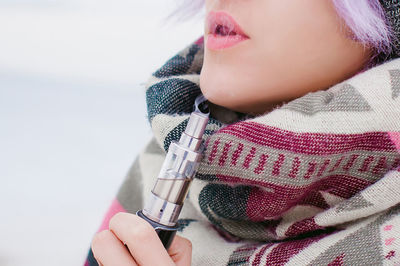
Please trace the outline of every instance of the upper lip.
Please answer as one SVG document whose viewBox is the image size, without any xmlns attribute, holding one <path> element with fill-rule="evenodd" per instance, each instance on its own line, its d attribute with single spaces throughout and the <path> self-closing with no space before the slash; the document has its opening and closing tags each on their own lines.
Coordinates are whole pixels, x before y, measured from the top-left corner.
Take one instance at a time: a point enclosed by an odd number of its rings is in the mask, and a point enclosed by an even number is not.
<svg viewBox="0 0 400 266">
<path fill-rule="evenodd" d="M 218 27 L 218 26 L 222 26 L 226 27 L 229 31 L 230 33 L 244 36 L 248 38 L 248 37 L 244 32 L 236 21 L 227 12 L 221 11 L 216 12 L 210 11 L 207 17 L 207 23 L 208 33 L 215 34 Z"/>
</svg>

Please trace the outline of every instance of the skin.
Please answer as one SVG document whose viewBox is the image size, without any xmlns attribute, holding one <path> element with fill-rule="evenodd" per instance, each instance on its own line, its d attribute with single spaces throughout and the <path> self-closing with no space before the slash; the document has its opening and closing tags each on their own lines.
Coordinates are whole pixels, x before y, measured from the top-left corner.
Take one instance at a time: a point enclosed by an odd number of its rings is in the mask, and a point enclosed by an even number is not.
<svg viewBox="0 0 400 266">
<path fill-rule="evenodd" d="M 135 265 L 150 266 L 154 265 L 165 266 L 184 266 L 191 265 L 192 246 L 189 240 L 176 235 L 168 251 L 166 251 L 154 229 L 148 222 L 134 214 L 124 213 L 120 212 L 113 216 L 109 223 L 109 229 L 100 232 L 96 234 L 92 242 L 92 250 L 95 258 L 99 265 L 109 266 L 107 265 L 130 266 Z M 124 247 L 125 242 L 128 248 Z"/>
<path fill-rule="evenodd" d="M 261 114 L 271 110 L 281 104 L 301 96 L 309 92 L 325 89 L 354 75 L 362 69 L 371 55 L 371 49 L 350 39 L 349 32 L 343 21 L 339 19 L 333 6 L 329 0 L 219 0 L 206 0 L 206 11 L 226 11 L 235 19 L 250 39 L 224 50 L 210 50 L 205 46 L 204 62 L 200 77 L 200 86 L 203 93 L 211 102 L 241 112 L 253 114 Z M 109 229 L 96 234 L 92 243 L 93 252 L 100 265 L 174 265 L 185 266 L 191 264 L 192 246 L 188 239 L 176 236 L 168 252 L 164 248 L 155 231 L 146 221 L 133 214 L 119 213 L 110 220 Z M 208 30 L 205 24 L 205 41 L 206 43 Z M 125 242 L 129 249 L 125 247 Z"/>
<path fill-rule="evenodd" d="M 283 103 L 299 97 L 309 92 L 325 89 L 350 77 L 360 71 L 371 56 L 371 49 L 349 38 L 349 31 L 344 22 L 339 18 L 333 5 L 330 0 L 240 0 L 218 0 L 206 0 L 206 12 L 213 11 L 224 11 L 231 15 L 250 39 L 228 48 L 221 50 L 211 50 L 205 46 L 203 67 L 200 76 L 200 86 L 203 93 L 208 100 L 218 105 L 241 112 L 253 114 L 262 114 Z M 205 43 L 207 43 L 208 29 L 205 24 Z"/>
</svg>

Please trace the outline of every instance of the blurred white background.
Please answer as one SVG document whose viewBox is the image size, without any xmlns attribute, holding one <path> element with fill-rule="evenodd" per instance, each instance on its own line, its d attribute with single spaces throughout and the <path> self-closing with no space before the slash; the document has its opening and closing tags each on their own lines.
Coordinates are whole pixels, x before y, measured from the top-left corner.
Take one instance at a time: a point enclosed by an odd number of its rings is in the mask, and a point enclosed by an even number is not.
<svg viewBox="0 0 400 266">
<path fill-rule="evenodd" d="M 177 4 L 175 0 L 113 0 L 0 0 L 0 206 L 1 210 L 0 229 L 0 265 L 83 265 L 93 235 L 99 226 L 104 214 L 135 157 L 150 137 L 151 131 L 147 121 L 143 84 L 153 72 L 179 51 L 202 35 L 203 27 L 201 14 L 190 21 L 182 22 L 170 21 L 166 23 L 163 19 L 172 12 Z"/>
</svg>

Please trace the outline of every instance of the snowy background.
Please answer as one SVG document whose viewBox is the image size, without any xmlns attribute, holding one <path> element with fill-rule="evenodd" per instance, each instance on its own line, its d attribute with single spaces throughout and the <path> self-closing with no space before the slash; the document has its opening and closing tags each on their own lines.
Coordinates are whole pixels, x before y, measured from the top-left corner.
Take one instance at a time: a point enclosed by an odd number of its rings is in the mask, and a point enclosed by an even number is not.
<svg viewBox="0 0 400 266">
<path fill-rule="evenodd" d="M 0 191 L 0 265 L 82 265 L 89 247 L 91 238 L 99 226 L 104 214 L 135 157 L 152 134 L 146 118 L 143 84 L 150 74 L 181 49 L 202 35 L 202 14 L 187 22 L 164 21 L 165 17 L 176 8 L 176 0 L 113 0 L 0 0 L 0 176 L 1 180 Z"/>
</svg>

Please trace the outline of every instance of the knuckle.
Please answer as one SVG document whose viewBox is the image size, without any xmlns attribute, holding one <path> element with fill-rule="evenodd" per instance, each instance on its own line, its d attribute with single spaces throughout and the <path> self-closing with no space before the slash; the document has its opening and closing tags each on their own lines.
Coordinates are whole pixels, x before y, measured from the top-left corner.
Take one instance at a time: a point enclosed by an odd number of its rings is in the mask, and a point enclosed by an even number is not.
<svg viewBox="0 0 400 266">
<path fill-rule="evenodd" d="M 107 243 L 111 236 L 110 235 L 110 231 L 106 230 L 105 230 L 98 233 L 93 237 L 92 244 L 91 243 L 92 250 L 96 250 L 100 247 Z"/>
<path fill-rule="evenodd" d="M 131 233 L 135 236 L 136 240 L 141 241 L 145 241 L 151 238 L 152 234 L 155 234 L 154 230 L 151 226 L 150 224 L 143 220 L 143 222 L 141 221 L 134 224 L 131 228 Z"/>
<path fill-rule="evenodd" d="M 122 212 L 119 212 L 114 215 L 113 216 L 110 220 L 109 222 L 109 226 L 111 229 L 112 225 L 113 225 L 124 219 L 126 213 Z"/>
<path fill-rule="evenodd" d="M 136 239 L 136 241 L 145 241 L 150 239 L 155 232 L 152 226 L 148 222 L 141 218 L 133 214 L 121 212 L 116 214 L 111 218 L 109 223 L 109 227 L 111 231 L 116 232 L 114 231 L 121 233 L 126 236 Z"/>
</svg>

